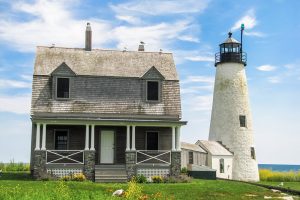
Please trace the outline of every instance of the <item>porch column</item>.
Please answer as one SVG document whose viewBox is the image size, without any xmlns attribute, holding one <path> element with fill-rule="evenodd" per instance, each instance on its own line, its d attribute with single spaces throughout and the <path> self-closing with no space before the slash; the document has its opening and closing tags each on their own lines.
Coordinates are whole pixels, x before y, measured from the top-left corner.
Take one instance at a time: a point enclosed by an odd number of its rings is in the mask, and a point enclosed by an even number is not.
<svg viewBox="0 0 300 200">
<path fill-rule="evenodd" d="M 86 135 L 85 140 L 85 150 L 89 150 L 89 125 L 86 125 L 86 131 L 85 135 L 86 133 L 85 137 Z"/>
<path fill-rule="evenodd" d="M 135 145 L 135 140 L 136 142 L 135 135 L 135 126 L 132 126 L 132 146 L 131 150 L 134 151 L 136 150 Z"/>
<path fill-rule="evenodd" d="M 42 134 L 42 145 L 41 150 L 46 150 L 46 125 L 44 122 L 43 127 L 42 131 L 43 129 Z"/>
<path fill-rule="evenodd" d="M 177 127 L 176 128 L 176 149 L 177 151 L 181 151 L 181 147 L 180 136 L 180 131 L 181 127 L 179 126 Z"/>
<path fill-rule="evenodd" d="M 95 126 L 94 123 L 91 127 L 91 145 L 90 150 L 95 150 L 95 144 L 94 140 L 95 136 Z"/>
<path fill-rule="evenodd" d="M 131 126 L 127 125 L 127 131 L 126 144 L 126 151 L 130 151 L 130 127 Z"/>
<path fill-rule="evenodd" d="M 172 151 L 176 151 L 175 144 L 175 128 L 177 127 L 173 126 L 172 129 Z"/>
<path fill-rule="evenodd" d="M 36 132 L 36 145 L 35 150 L 40 150 L 40 123 L 37 123 Z"/>
</svg>

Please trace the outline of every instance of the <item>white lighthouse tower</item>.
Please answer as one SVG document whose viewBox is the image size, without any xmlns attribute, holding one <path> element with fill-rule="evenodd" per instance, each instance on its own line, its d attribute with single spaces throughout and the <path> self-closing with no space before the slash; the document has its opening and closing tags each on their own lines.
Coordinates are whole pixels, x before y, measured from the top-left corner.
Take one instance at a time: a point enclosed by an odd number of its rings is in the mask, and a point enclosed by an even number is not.
<svg viewBox="0 0 300 200">
<path fill-rule="evenodd" d="M 236 180 L 251 181 L 259 181 L 258 166 L 255 155 L 255 151 L 253 138 L 252 119 L 249 103 L 247 81 L 245 72 L 246 60 L 246 54 L 242 50 L 242 44 L 233 38 L 231 31 L 227 40 L 220 44 L 220 52 L 216 54 L 215 66 L 216 70 L 213 101 L 210 129 L 209 136 L 209 140 L 220 142 L 233 153 L 232 179 Z M 242 24 L 241 39 L 242 39 L 243 26 Z M 225 163 L 225 168 L 227 167 Z"/>
</svg>

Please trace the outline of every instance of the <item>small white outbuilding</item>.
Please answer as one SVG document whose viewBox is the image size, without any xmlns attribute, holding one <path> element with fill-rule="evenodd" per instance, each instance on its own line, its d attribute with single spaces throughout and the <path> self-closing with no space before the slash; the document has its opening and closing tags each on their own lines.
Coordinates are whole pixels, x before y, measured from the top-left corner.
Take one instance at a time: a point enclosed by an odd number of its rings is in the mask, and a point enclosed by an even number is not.
<svg viewBox="0 0 300 200">
<path fill-rule="evenodd" d="M 195 145 L 198 145 L 208 153 L 207 162 L 207 166 L 211 168 L 216 170 L 216 174 L 217 178 L 230 179 L 232 179 L 232 168 L 233 154 L 224 146 L 218 142 L 214 141 L 198 140 Z"/>
</svg>

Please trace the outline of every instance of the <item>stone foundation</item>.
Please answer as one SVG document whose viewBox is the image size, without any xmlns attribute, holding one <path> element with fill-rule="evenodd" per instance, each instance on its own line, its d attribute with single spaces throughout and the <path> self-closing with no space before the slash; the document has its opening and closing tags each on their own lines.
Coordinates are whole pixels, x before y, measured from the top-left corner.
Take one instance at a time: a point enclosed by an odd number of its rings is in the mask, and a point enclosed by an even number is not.
<svg viewBox="0 0 300 200">
<path fill-rule="evenodd" d="M 84 170 L 83 168 L 84 174 L 88 180 L 94 181 L 95 175 L 95 151 L 91 151 L 88 150 L 84 151 Z"/>
<path fill-rule="evenodd" d="M 45 176 L 47 175 L 46 166 L 46 151 L 42 150 L 38 150 L 34 151 L 34 156 L 32 166 L 33 164 L 33 174 L 32 174 L 35 179 L 40 179 Z"/>
<path fill-rule="evenodd" d="M 172 176 L 176 176 L 180 175 L 181 167 L 181 152 L 179 151 L 177 152 L 172 152 L 171 155 L 171 168 L 170 172 Z"/>
<path fill-rule="evenodd" d="M 130 180 L 136 173 L 136 152 L 134 151 L 129 151 L 125 153 L 126 170 L 127 172 L 128 180 Z"/>
</svg>

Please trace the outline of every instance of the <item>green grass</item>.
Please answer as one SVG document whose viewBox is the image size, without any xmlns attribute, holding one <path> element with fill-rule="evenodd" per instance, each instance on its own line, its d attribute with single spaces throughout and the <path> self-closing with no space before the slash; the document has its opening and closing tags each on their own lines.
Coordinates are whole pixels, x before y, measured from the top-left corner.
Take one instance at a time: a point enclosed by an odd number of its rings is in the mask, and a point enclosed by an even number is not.
<svg viewBox="0 0 300 200">
<path fill-rule="evenodd" d="M 28 173 L 21 172 L 23 173 L 4 173 L 0 179 L 0 200 L 21 199 L 29 200 L 34 199 L 45 200 L 76 199 L 123 199 L 121 198 L 112 198 L 111 195 L 114 190 L 119 189 L 127 190 L 127 184 L 97 184 L 89 181 L 83 182 L 42 181 L 35 181 L 31 179 Z M 182 199 L 186 200 L 207 199 L 228 199 L 232 200 L 237 199 L 262 199 L 266 196 L 271 196 L 273 197 L 280 196 L 280 194 L 271 192 L 270 190 L 260 187 L 248 184 L 229 181 L 216 180 L 194 180 L 190 183 L 170 184 L 142 184 L 142 191 L 148 198 L 145 199 Z"/>
<path fill-rule="evenodd" d="M 294 182 L 300 182 L 300 171 L 290 171 L 284 172 L 274 171 L 267 169 L 261 169 L 259 170 L 260 180 L 263 181 L 267 181 L 284 182 L 289 182 L 287 181 Z"/>
<path fill-rule="evenodd" d="M 20 163 L 15 163 L 14 160 L 11 160 L 10 163 L 4 163 L 0 162 L 0 170 L 4 171 L 2 172 L 15 171 L 29 171 L 30 166 L 29 163 L 25 163 L 19 162 Z"/>
<path fill-rule="evenodd" d="M 286 188 L 292 189 L 300 191 L 300 182 L 283 182 L 283 187 Z M 260 183 L 262 184 L 274 186 L 280 186 L 278 185 L 282 182 L 265 181 L 261 181 Z"/>
</svg>

